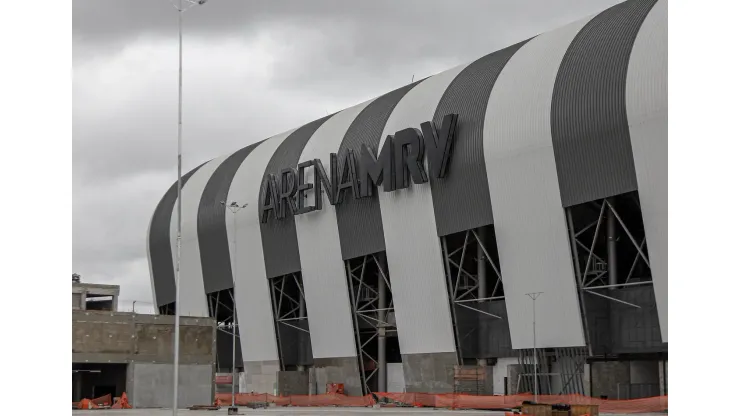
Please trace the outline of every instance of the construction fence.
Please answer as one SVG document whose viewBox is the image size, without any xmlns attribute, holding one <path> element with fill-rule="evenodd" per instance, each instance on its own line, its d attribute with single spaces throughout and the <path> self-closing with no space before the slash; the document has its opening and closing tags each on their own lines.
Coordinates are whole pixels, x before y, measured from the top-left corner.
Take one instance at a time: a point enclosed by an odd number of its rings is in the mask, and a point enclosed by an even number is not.
<svg viewBox="0 0 740 416">
<path fill-rule="evenodd" d="M 470 409 L 503 410 L 520 407 L 523 403 L 534 402 L 534 396 L 530 394 L 504 395 L 486 396 L 462 394 L 395 393 L 374 393 L 363 396 L 350 396 L 334 393 L 307 395 L 276 396 L 270 394 L 238 393 L 235 397 L 235 404 L 239 406 L 265 405 L 307 407 L 311 406 L 322 407 L 332 406 L 343 407 L 370 407 L 378 404 L 384 407 L 423 407 L 453 409 Z M 668 407 L 668 396 L 660 396 L 630 400 L 616 400 L 602 399 L 580 395 L 538 395 L 536 403 L 555 405 L 559 404 L 574 405 L 597 405 L 601 413 L 613 413 L 634 414 L 666 411 Z M 230 393 L 218 393 L 215 399 L 223 405 L 231 404 L 232 397 Z"/>
</svg>

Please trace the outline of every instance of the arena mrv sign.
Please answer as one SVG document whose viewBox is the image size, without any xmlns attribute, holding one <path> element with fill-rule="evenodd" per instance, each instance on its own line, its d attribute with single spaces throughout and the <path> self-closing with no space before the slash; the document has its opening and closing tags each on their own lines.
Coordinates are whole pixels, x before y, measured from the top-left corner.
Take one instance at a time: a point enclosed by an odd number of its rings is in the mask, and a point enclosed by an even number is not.
<svg viewBox="0 0 740 416">
<path fill-rule="evenodd" d="M 347 151 L 340 165 L 336 153 L 330 154 L 330 169 L 328 175 L 320 159 L 316 159 L 300 163 L 296 168 L 290 167 L 282 169 L 278 175 L 267 174 L 262 184 L 260 194 L 260 222 L 267 223 L 271 213 L 278 219 L 322 209 L 322 193 L 326 193 L 332 205 L 340 204 L 350 196 L 354 199 L 372 197 L 375 188 L 382 185 L 384 193 L 407 188 L 413 183 L 419 184 L 428 182 L 430 174 L 436 178 L 443 178 L 446 174 L 455 138 L 458 119 L 458 114 L 450 114 L 443 118 L 442 125 L 438 128 L 431 122 L 421 123 L 421 131 L 415 128 L 407 128 L 387 137 L 377 158 L 375 150 L 363 144 L 358 155 L 351 149 Z M 314 177 L 313 183 L 305 183 L 306 171 L 309 167 L 313 169 Z M 313 204 L 307 204 L 308 193 L 310 189 L 314 190 Z M 424 161 L 425 153 L 428 161 L 429 173 L 425 170 Z"/>
</svg>

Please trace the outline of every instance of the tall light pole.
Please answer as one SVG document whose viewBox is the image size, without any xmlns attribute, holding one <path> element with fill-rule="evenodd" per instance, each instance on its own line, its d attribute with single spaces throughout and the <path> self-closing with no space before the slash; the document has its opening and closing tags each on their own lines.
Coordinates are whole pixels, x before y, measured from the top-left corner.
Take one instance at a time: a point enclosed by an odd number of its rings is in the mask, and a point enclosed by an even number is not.
<svg viewBox="0 0 740 416">
<path fill-rule="evenodd" d="M 183 0 L 178 0 L 174 4 L 174 0 L 170 0 L 178 13 L 178 36 L 179 40 L 178 73 L 178 124 L 177 147 L 177 227 L 176 262 L 175 284 L 176 288 L 175 295 L 175 316 L 173 374 L 173 416 L 177 416 L 178 403 L 179 354 L 180 314 L 181 309 L 179 303 L 180 289 L 181 242 L 182 220 L 182 103 L 182 59 L 183 53 L 182 30 L 182 14 L 194 6 L 204 4 L 208 0 L 185 0 L 186 5 L 183 4 Z"/>
<path fill-rule="evenodd" d="M 235 331 L 237 326 L 236 321 L 237 317 L 236 316 L 235 292 L 232 297 L 233 302 L 232 309 L 233 316 L 232 317 L 232 399 L 231 408 L 235 408 L 235 391 L 236 369 L 235 356 L 236 358 L 236 335 Z M 233 224 L 233 232 L 234 256 L 233 254 L 234 262 L 234 267 L 233 276 L 237 275 L 238 254 L 237 249 L 237 223 L 236 216 L 237 212 L 246 207 L 248 204 L 241 205 L 237 202 L 233 201 L 228 204 L 224 201 L 220 203 L 225 206 L 228 210 L 232 212 Z"/>
<path fill-rule="evenodd" d="M 536 342 L 536 299 L 544 292 L 533 292 L 525 294 L 532 299 L 533 303 L 533 345 L 534 367 L 534 402 L 537 403 L 538 401 L 538 374 L 537 370 L 538 362 Z"/>
</svg>

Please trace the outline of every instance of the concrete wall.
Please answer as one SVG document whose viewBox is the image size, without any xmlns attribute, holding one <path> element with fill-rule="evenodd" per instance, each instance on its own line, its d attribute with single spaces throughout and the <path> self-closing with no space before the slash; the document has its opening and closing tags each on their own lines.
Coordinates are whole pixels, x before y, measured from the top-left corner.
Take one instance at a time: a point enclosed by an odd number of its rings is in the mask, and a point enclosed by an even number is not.
<svg viewBox="0 0 740 416">
<path fill-rule="evenodd" d="M 129 365 L 127 380 L 129 387 L 128 396 L 133 408 L 156 408 L 163 407 L 172 408 L 173 380 L 173 364 L 165 364 L 133 363 Z M 183 408 L 198 404 L 210 404 L 214 402 L 213 387 L 213 364 L 189 364 L 179 366 L 178 383 L 178 408 Z"/>
<path fill-rule="evenodd" d="M 125 363 L 136 362 L 159 363 L 171 363 L 173 359 L 172 351 L 174 330 L 174 317 L 163 315 L 145 315 L 129 313 L 98 311 L 87 311 L 77 310 L 72 313 L 72 347 L 73 363 Z M 215 361 L 215 320 L 208 318 L 182 318 L 180 329 L 180 363 L 185 364 L 205 364 L 212 365 Z"/>
<path fill-rule="evenodd" d="M 454 368 L 457 363 L 456 353 L 452 352 L 446 353 L 436 353 L 402 354 L 403 370 L 406 388 L 406 392 L 441 393 L 452 393 L 454 390 Z"/>
<path fill-rule="evenodd" d="M 309 371 L 279 371 L 277 375 L 278 380 L 277 385 L 278 394 L 287 396 L 290 395 L 309 395 Z"/>
<path fill-rule="evenodd" d="M 505 378 L 508 377 L 508 367 L 512 365 L 518 365 L 518 358 L 499 358 L 493 368 L 492 376 L 493 388 L 492 394 L 498 395 L 502 395 L 506 393 Z M 508 389 L 509 394 L 513 393 L 512 389 Z"/>
<path fill-rule="evenodd" d="M 610 399 L 625 399 L 655 396 L 661 394 L 661 384 L 662 374 L 660 361 L 652 360 L 624 361 L 594 362 L 590 364 L 591 394 L 595 397 L 606 396 Z"/>
<path fill-rule="evenodd" d="M 78 309 L 82 309 L 82 294 L 80 293 L 72 293 L 72 309 L 74 310 Z"/>
<path fill-rule="evenodd" d="M 405 386 L 404 372 L 402 363 L 387 363 L 387 392 L 394 392 L 398 393 L 405 392 L 406 387 Z"/>
<path fill-rule="evenodd" d="M 275 394 L 277 389 L 277 374 L 280 370 L 280 365 L 278 360 L 270 361 L 245 362 L 245 377 L 244 388 L 246 392 L 263 393 Z"/>
<path fill-rule="evenodd" d="M 617 399 L 619 394 L 618 388 L 618 384 L 630 383 L 630 363 L 626 361 L 623 362 L 611 361 L 609 362 L 594 362 L 590 364 L 591 372 L 591 392 L 593 397 L 598 397 L 605 396 L 609 399 Z"/>
<path fill-rule="evenodd" d="M 315 385 L 315 390 L 316 394 L 321 394 L 326 392 L 326 383 L 343 383 L 346 394 L 352 396 L 362 396 L 362 391 L 361 378 L 356 357 L 345 357 L 343 358 L 314 358 L 314 366 L 311 370 L 312 374 L 311 380 Z"/>
</svg>

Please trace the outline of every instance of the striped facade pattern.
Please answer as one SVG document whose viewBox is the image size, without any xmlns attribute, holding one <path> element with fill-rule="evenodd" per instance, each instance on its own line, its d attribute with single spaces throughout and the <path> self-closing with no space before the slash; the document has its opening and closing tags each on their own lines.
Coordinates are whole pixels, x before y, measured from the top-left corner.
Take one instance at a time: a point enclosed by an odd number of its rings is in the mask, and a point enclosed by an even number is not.
<svg viewBox="0 0 740 416">
<path fill-rule="evenodd" d="M 495 230 L 513 349 L 531 348 L 531 311 L 526 292 L 547 292 L 537 303 L 538 347 L 578 347 L 587 344 L 568 237 L 565 209 L 581 203 L 634 191 L 639 193 L 663 342 L 667 340 L 667 0 L 629 0 L 588 18 L 522 42 L 460 66 L 208 162 L 186 176 L 183 191 L 183 259 L 181 297 L 184 312 L 207 314 L 206 294 L 234 287 L 244 362 L 265 362 L 279 359 L 268 279 L 288 273 L 302 272 L 313 355 L 316 359 L 357 356 L 343 260 L 386 251 L 401 354 L 447 353 L 456 351 L 440 241 L 441 236 L 492 224 Z M 260 224 L 259 199 L 264 176 L 318 157 L 328 170 L 330 153 L 337 153 L 340 165 L 348 149 L 358 152 L 363 143 L 378 152 L 389 134 L 433 120 L 437 126 L 446 113 L 459 113 L 457 136 L 447 177 L 388 193 L 379 189 L 372 198 L 346 201 L 333 207 L 325 196 L 323 210 Z M 156 305 L 161 306 L 174 302 L 174 272 L 176 193 L 172 187 L 157 206 L 148 231 L 147 246 Z M 221 199 L 249 205 L 234 216 L 220 205 Z"/>
</svg>

